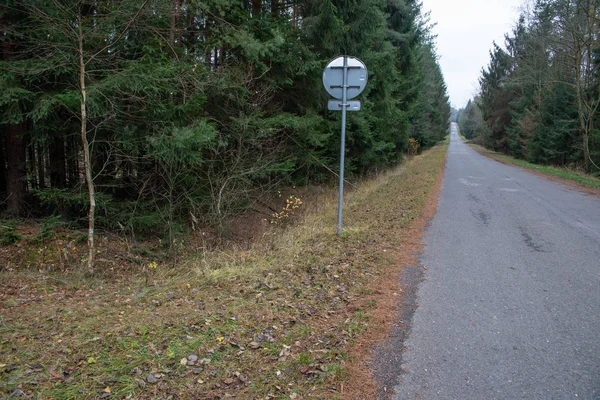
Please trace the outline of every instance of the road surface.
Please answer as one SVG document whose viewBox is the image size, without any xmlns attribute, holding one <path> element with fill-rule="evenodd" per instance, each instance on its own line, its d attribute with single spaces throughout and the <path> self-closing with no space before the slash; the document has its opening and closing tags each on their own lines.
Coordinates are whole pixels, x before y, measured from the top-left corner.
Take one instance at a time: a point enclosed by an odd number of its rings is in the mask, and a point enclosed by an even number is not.
<svg viewBox="0 0 600 400">
<path fill-rule="evenodd" d="M 402 357 L 402 373 L 392 399 L 593 399 L 600 400 L 600 200 L 514 167 L 504 165 L 478 154 L 461 141 L 453 124 L 444 180 L 437 214 L 426 234 L 422 264 L 427 268 L 417 296 L 418 307 L 414 315 Z"/>
</svg>

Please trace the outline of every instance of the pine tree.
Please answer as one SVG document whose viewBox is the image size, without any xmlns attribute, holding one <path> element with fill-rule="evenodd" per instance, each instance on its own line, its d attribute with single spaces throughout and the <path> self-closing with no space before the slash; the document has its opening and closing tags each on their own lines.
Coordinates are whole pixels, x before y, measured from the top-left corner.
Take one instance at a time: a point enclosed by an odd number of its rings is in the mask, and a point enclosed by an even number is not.
<svg viewBox="0 0 600 400">
<path fill-rule="evenodd" d="M 187 227 L 202 223 L 221 227 L 230 215 L 244 210 L 281 185 L 331 180 L 339 152 L 339 114 L 327 111 L 327 95 L 322 86 L 322 70 L 330 59 L 346 53 L 363 59 L 370 72 L 369 86 L 360 97 L 364 111 L 350 114 L 348 124 L 348 172 L 358 174 L 398 162 L 404 156 L 410 134 L 417 136 L 423 146 L 431 146 L 444 136 L 449 116 L 447 93 L 418 0 L 298 0 L 294 1 L 208 0 L 200 3 L 188 0 L 60 2 L 13 0 L 1 15 L 3 37 L 0 84 L 0 124 L 4 159 L 0 157 L 0 193 L 4 192 L 16 212 L 54 213 L 88 224 L 91 240 L 95 229 L 117 229 L 132 235 L 155 235 L 166 239 L 171 248 Z M 36 199 L 25 207 L 27 198 Z"/>
</svg>

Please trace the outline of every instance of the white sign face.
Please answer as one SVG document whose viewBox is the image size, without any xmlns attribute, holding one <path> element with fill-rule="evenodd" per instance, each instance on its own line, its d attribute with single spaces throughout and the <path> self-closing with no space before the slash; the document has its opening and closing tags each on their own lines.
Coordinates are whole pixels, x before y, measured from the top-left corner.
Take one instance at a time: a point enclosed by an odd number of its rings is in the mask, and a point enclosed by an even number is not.
<svg viewBox="0 0 600 400">
<path fill-rule="evenodd" d="M 342 106 L 343 108 L 342 101 L 340 100 L 329 100 L 328 103 L 328 110 L 333 111 L 342 111 Z M 354 101 L 347 101 L 347 105 L 348 105 L 346 109 L 348 111 L 360 111 L 361 107 L 361 103 L 357 100 L 352 100 Z"/>
<path fill-rule="evenodd" d="M 352 99 L 359 95 L 365 88 L 368 80 L 368 72 L 364 63 L 356 57 L 347 57 L 348 72 L 347 91 L 347 99 Z M 342 99 L 343 93 L 344 57 L 342 56 L 333 60 L 328 64 L 323 73 L 323 83 L 327 92 L 333 97 L 337 99 Z"/>
</svg>

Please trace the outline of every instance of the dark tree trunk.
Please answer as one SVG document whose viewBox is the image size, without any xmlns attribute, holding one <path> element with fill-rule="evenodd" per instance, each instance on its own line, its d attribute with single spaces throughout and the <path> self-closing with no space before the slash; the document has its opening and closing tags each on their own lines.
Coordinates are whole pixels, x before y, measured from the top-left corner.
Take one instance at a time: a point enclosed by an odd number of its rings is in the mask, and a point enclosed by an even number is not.
<svg viewBox="0 0 600 400">
<path fill-rule="evenodd" d="M 37 157 L 35 152 L 35 148 L 32 146 L 26 147 L 26 155 L 27 159 L 26 162 L 27 169 L 32 172 L 29 174 L 28 183 L 30 188 L 36 189 L 38 188 L 37 171 L 35 167 L 37 164 Z"/>
<path fill-rule="evenodd" d="M 80 178 L 78 161 L 79 155 L 78 142 L 72 137 L 67 138 L 68 155 L 67 159 L 68 179 L 68 187 L 72 188 L 76 186 L 80 183 Z"/>
<path fill-rule="evenodd" d="M 7 190 L 6 163 L 6 159 L 5 134 L 6 126 L 0 124 L 0 204 L 4 203 L 6 196 Z"/>
<path fill-rule="evenodd" d="M 3 125 L 0 125 L 0 209 L 2 209 L 7 197 L 7 190 L 8 192 L 7 181 L 6 155 L 7 153 L 6 144 L 7 126 Z M 8 59 L 9 45 L 9 41 L 4 41 L 2 46 L 0 46 L 0 60 Z M 5 34 L 4 18 L 0 15 L 0 33 Z"/>
<path fill-rule="evenodd" d="M 96 144 L 94 147 L 94 156 L 91 162 L 92 171 L 95 175 L 95 183 L 101 186 L 109 182 L 110 178 L 109 167 L 110 158 L 109 149 L 107 145 L 103 144 Z"/>
<path fill-rule="evenodd" d="M 5 159 L 2 156 L 2 170 L 6 169 L 2 176 L 3 185 L 7 194 L 7 199 L 6 203 L 9 211 L 12 215 L 19 216 L 24 214 L 25 210 L 25 197 L 27 192 L 26 173 L 26 148 L 25 141 L 23 137 L 24 127 L 24 122 L 19 124 L 7 125 L 3 126 L 4 149 Z M 1 59 L 8 60 L 13 57 L 17 49 L 17 44 L 5 37 L 0 48 L 1 50 Z M 4 30 L 4 21 L 0 15 L 0 29 Z"/>
<path fill-rule="evenodd" d="M 292 17 L 293 23 L 296 28 L 299 28 L 299 14 L 298 5 L 296 0 L 292 6 Z"/>
<path fill-rule="evenodd" d="M 65 147 L 64 139 L 60 133 L 55 135 L 50 151 L 50 180 L 52 188 L 66 188 L 66 170 Z"/>
<path fill-rule="evenodd" d="M 186 39 L 188 48 L 193 49 L 193 50 L 195 56 L 197 48 L 196 37 L 197 31 L 195 22 L 196 18 L 199 14 L 199 10 L 194 9 L 192 10 L 188 9 L 187 15 L 186 28 Z"/>
<path fill-rule="evenodd" d="M 23 124 L 17 124 L 7 126 L 6 154 L 7 162 L 7 179 L 8 199 L 7 203 L 10 213 L 16 216 L 21 216 L 25 214 L 25 197 L 27 192 L 26 177 L 26 148 L 25 141 L 23 137 Z"/>
<path fill-rule="evenodd" d="M 261 12 L 262 0 L 252 0 L 252 17 L 255 18 L 259 18 L 261 14 Z"/>
<path fill-rule="evenodd" d="M 2 209 L 6 199 L 8 187 L 7 186 L 6 156 L 6 131 L 7 127 L 4 125 L 0 125 L 0 209 Z M 6 50 L 8 50 L 8 42 L 5 42 L 0 48 L 0 59 L 8 59 L 8 54 L 6 54 Z M 4 34 L 3 33 L 4 29 L 4 18 L 0 15 L 0 33 Z"/>
<path fill-rule="evenodd" d="M 44 149 L 43 145 L 38 144 L 34 147 L 38 150 L 33 154 L 37 153 L 37 159 L 34 158 L 36 164 L 32 164 L 31 172 L 35 170 L 34 165 L 38 166 L 37 167 L 38 183 L 38 188 L 42 189 L 46 187 L 45 183 L 45 164 Z M 30 147 L 33 149 L 33 146 Z"/>
<path fill-rule="evenodd" d="M 204 40 L 205 48 L 205 61 L 209 68 L 210 70 L 210 66 L 212 62 L 212 49 L 210 45 L 212 20 L 210 18 L 208 14 L 207 14 L 205 18 L 205 36 Z"/>
</svg>

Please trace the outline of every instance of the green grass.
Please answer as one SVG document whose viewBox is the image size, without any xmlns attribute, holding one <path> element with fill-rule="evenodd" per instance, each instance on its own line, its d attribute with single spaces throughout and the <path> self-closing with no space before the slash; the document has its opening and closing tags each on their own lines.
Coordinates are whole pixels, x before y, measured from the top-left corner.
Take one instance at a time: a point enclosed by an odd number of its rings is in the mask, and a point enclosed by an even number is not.
<svg viewBox="0 0 600 400">
<path fill-rule="evenodd" d="M 471 147 L 483 154 L 488 155 L 500 161 L 511 164 L 556 177 L 572 181 L 591 188 L 600 189 L 600 179 L 575 171 L 564 168 L 548 166 L 536 164 L 521 160 L 499 153 L 487 149 L 479 145 L 470 144 Z"/>
</svg>

